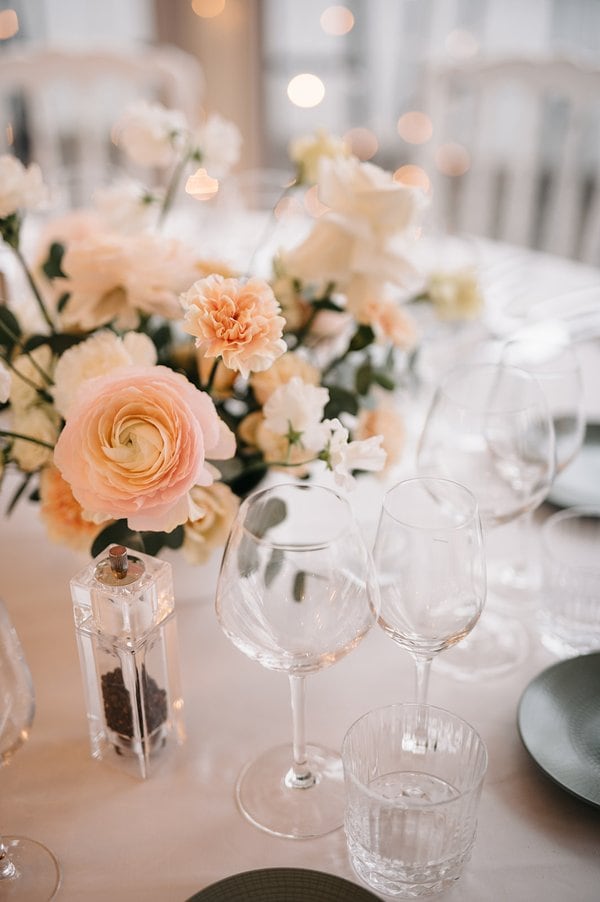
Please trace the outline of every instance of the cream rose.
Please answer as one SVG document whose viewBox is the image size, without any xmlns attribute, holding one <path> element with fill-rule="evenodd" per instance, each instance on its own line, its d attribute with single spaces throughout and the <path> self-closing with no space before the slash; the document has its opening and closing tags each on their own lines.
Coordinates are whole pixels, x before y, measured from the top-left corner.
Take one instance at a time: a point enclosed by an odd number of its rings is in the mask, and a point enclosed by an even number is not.
<svg viewBox="0 0 600 902">
<path fill-rule="evenodd" d="M 153 366 L 157 359 L 156 349 L 151 339 L 143 333 L 129 332 L 122 338 L 107 330 L 96 333 L 81 343 L 66 350 L 56 363 L 52 393 L 56 408 L 63 417 L 67 417 L 77 393 L 83 382 L 95 377 L 117 371 L 126 367 L 137 365 Z"/>
<path fill-rule="evenodd" d="M 325 158 L 346 158 L 350 156 L 350 148 L 344 140 L 331 135 L 325 129 L 319 129 L 314 135 L 301 137 L 293 140 L 289 146 L 289 157 L 296 164 L 298 172 L 298 181 L 302 184 L 314 184 L 318 181 L 320 161 Z"/>
<path fill-rule="evenodd" d="M 218 415 L 210 397 L 197 389 L 182 376 L 165 367 L 133 367 L 113 375 L 99 377 L 84 383 L 72 407 L 55 449 L 54 460 L 88 517 L 96 521 L 127 518 L 131 529 L 169 531 L 188 520 L 190 509 L 189 492 L 194 485 L 212 485 L 214 471 L 206 460 L 230 458 L 235 452 L 234 436 Z"/>
<path fill-rule="evenodd" d="M 224 483 L 216 482 L 209 487 L 197 486 L 193 487 L 190 493 L 192 501 L 201 513 L 199 517 L 186 523 L 184 529 L 183 553 L 187 560 L 194 564 L 202 563 L 208 560 L 213 551 L 224 546 L 241 500 Z"/>
<path fill-rule="evenodd" d="M 10 456 L 24 472 L 34 472 L 51 462 L 53 453 L 52 449 L 57 439 L 59 428 L 59 417 L 51 406 L 46 403 L 24 409 L 14 408 L 12 426 L 14 432 L 23 436 L 14 440 L 11 449 Z"/>
<path fill-rule="evenodd" d="M 235 279 L 226 279 L 218 275 L 213 275 L 194 283 L 181 299 L 185 309 L 184 330 L 196 337 L 196 344 L 205 358 L 215 358 L 220 356 L 228 368 L 238 371 L 246 378 L 253 372 L 267 369 L 287 348 L 282 336 L 285 320 L 280 315 L 280 308 L 269 285 L 261 279 L 253 278 L 245 282 Z"/>
</svg>

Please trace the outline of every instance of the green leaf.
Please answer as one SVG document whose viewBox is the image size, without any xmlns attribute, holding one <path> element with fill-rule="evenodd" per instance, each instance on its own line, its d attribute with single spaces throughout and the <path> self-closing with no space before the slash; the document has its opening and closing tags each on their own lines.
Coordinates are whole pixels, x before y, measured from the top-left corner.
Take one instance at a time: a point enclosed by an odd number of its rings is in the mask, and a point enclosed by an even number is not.
<svg viewBox="0 0 600 902">
<path fill-rule="evenodd" d="M 229 488 L 239 497 L 244 497 L 249 494 L 252 490 L 258 486 L 267 473 L 268 469 L 266 465 L 245 472 L 242 470 L 240 474 L 228 480 Z"/>
<path fill-rule="evenodd" d="M 57 333 L 50 335 L 34 335 L 29 337 L 23 346 L 24 352 L 31 352 L 36 348 L 43 345 L 48 345 L 54 354 L 61 355 L 71 347 L 85 340 L 89 336 L 86 334 Z"/>
<path fill-rule="evenodd" d="M 329 298 L 325 297 L 312 302 L 312 305 L 315 310 L 325 310 L 337 312 L 343 312 L 343 308 L 334 302 Z"/>
<path fill-rule="evenodd" d="M 350 341 L 349 348 L 352 351 L 356 351 L 361 350 L 373 343 L 375 336 L 373 329 L 367 325 L 360 325 Z"/>
<path fill-rule="evenodd" d="M 57 304 L 57 312 L 62 313 L 70 297 L 70 292 L 65 292 L 59 297 Z"/>
<path fill-rule="evenodd" d="M 62 269 L 62 262 L 66 248 L 61 243 L 53 242 L 50 247 L 47 259 L 42 267 L 43 271 L 47 277 L 51 280 L 58 277 L 65 277 L 65 273 Z"/>
<path fill-rule="evenodd" d="M 172 341 L 172 334 L 170 325 L 165 324 L 149 334 L 158 352 L 160 352 L 166 348 Z"/>
<path fill-rule="evenodd" d="M 9 516 L 16 506 L 19 500 L 25 491 L 30 481 L 33 474 L 32 473 L 28 473 L 16 491 L 13 495 L 6 509 L 6 514 Z"/>
<path fill-rule="evenodd" d="M 383 388 L 388 391 L 393 391 L 396 386 L 394 380 L 385 373 L 376 370 L 373 374 L 373 379 L 377 384 Z"/>
<path fill-rule="evenodd" d="M 353 415 L 357 414 L 359 407 L 358 401 L 354 393 L 338 386 L 331 386 L 327 385 L 330 397 L 324 411 L 324 417 L 329 419 L 337 417 L 342 413 L 346 412 Z"/>
<path fill-rule="evenodd" d="M 368 361 L 358 367 L 355 373 L 355 383 L 357 392 L 363 396 L 367 394 L 373 381 L 374 373 L 371 365 Z"/>
<path fill-rule="evenodd" d="M 6 306 L 0 305 L 0 345 L 6 348 L 10 351 L 21 338 L 22 334 L 21 328 L 17 319 L 14 315 Z"/>
<path fill-rule="evenodd" d="M 293 597 L 296 602 L 300 602 L 304 600 L 305 594 L 306 573 L 303 571 L 298 571 L 295 576 L 293 584 Z"/>
</svg>

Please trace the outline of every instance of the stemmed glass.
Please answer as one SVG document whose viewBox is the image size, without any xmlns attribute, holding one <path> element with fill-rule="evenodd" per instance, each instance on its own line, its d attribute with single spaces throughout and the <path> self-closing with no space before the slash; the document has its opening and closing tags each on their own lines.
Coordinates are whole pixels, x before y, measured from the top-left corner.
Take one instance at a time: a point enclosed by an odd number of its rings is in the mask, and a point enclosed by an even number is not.
<svg viewBox="0 0 600 902">
<path fill-rule="evenodd" d="M 563 471 L 581 449 L 585 431 L 585 418 L 582 377 L 577 356 L 565 327 L 558 323 L 549 321 L 535 324 L 519 331 L 504 344 L 500 352 L 502 362 L 525 370 L 534 376 L 544 393 L 555 431 L 556 470 L 555 477 Z M 514 599 L 522 608 L 524 597 L 531 596 L 540 585 L 539 558 L 532 549 L 532 509 L 515 518 L 516 547 L 520 557 L 509 565 L 501 567 L 494 574 L 494 588 L 510 590 L 506 600 Z"/>
<path fill-rule="evenodd" d="M 5 607 L 0 600 L 0 761 L 2 765 L 8 764 L 12 756 L 27 739 L 33 721 L 35 708 L 34 692 L 30 673 L 16 632 Z M 0 836 L 0 898 L 30 902 L 46 902 L 54 897 L 60 883 L 60 870 L 54 854 L 39 842 L 22 836 Z"/>
<path fill-rule="evenodd" d="M 240 809 L 253 824 L 273 834 L 295 838 L 317 837 L 337 828 L 343 822 L 344 792 L 340 754 L 305 742 L 305 676 L 335 663 L 357 645 L 375 622 L 378 609 L 378 593 L 372 562 L 346 499 L 320 485 L 290 483 L 255 492 L 242 503 L 227 542 L 217 586 L 216 609 L 218 620 L 226 635 L 241 651 L 264 666 L 288 674 L 291 690 L 293 742 L 267 751 L 244 768 L 235 788 Z"/>
<path fill-rule="evenodd" d="M 417 448 L 418 472 L 454 479 L 469 487 L 477 499 L 484 529 L 514 521 L 520 515 L 537 507 L 547 495 L 555 470 L 555 442 L 553 425 L 544 393 L 535 378 L 527 371 L 502 363 L 464 364 L 448 373 L 434 395 Z M 465 677 L 497 674 L 509 669 L 522 658 L 525 648 L 525 636 L 518 624 L 491 613 L 488 606 L 477 628 L 454 655 L 460 661 L 456 675 Z M 446 668 L 454 669 L 449 655 L 444 662 Z"/>
<path fill-rule="evenodd" d="M 378 623 L 391 638 L 412 654 L 416 667 L 416 703 L 426 704 L 429 674 L 432 660 L 439 652 L 461 641 L 473 628 L 479 619 L 486 597 L 486 578 L 482 531 L 476 499 L 468 489 L 454 481 L 435 477 L 415 477 L 401 482 L 389 490 L 384 498 L 373 551 L 381 598 L 381 608 Z"/>
</svg>

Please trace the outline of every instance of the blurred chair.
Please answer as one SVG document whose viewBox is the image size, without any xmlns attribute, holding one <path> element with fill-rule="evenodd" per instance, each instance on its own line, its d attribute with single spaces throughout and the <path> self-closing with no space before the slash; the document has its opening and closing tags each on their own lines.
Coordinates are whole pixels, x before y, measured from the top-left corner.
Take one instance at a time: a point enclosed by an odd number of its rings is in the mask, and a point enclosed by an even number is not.
<svg viewBox="0 0 600 902">
<path fill-rule="evenodd" d="M 594 263 L 600 263 L 600 69 L 565 59 L 514 59 L 470 61 L 461 65 L 430 67 L 425 82 L 424 110 L 432 117 L 433 139 L 424 148 L 424 156 L 417 161 L 427 169 L 435 195 L 434 205 L 443 227 L 540 249 Z"/>
<path fill-rule="evenodd" d="M 0 136 L 0 152 L 13 152 L 26 162 L 33 161 L 39 163 L 47 183 L 67 177 L 73 189 L 82 192 L 115 169 L 126 168 L 126 162 L 111 139 L 111 128 L 127 105 L 135 99 L 144 98 L 184 112 L 192 126 L 199 121 L 204 88 L 203 70 L 195 57 L 175 47 L 160 46 L 95 49 L 54 48 L 46 46 L 20 46 L 0 52 L 0 108 L 5 125 Z"/>
</svg>

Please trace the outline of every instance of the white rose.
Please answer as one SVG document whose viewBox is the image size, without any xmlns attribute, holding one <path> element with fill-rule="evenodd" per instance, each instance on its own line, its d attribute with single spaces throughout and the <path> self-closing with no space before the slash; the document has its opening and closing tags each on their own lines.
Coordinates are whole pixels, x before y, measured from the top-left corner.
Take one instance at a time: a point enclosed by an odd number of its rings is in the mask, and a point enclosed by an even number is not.
<svg viewBox="0 0 600 902">
<path fill-rule="evenodd" d="M 350 150 L 348 144 L 342 139 L 332 136 L 325 129 L 318 129 L 315 135 L 301 137 L 293 140 L 289 146 L 289 158 L 297 165 L 299 172 L 299 181 L 303 184 L 315 184 L 318 180 L 321 160 L 325 158 L 345 158 L 350 156 Z"/>
<path fill-rule="evenodd" d="M 130 332 L 122 339 L 110 331 L 101 331 L 65 351 L 57 363 L 54 374 L 54 386 L 52 390 L 56 409 L 66 419 L 80 386 L 89 379 L 133 365 L 154 365 L 157 360 L 156 349 L 150 338 L 142 333 Z"/>
<path fill-rule="evenodd" d="M 9 154 L 0 156 L 0 219 L 6 218 L 19 210 L 35 208 L 47 198 L 47 190 L 43 183 L 41 171 L 37 164 L 32 164 L 27 168 L 15 157 Z"/>
<path fill-rule="evenodd" d="M 39 405 L 35 407 L 30 407 L 26 409 L 13 409 L 13 431 L 38 441 L 31 441 L 24 439 L 15 439 L 12 446 L 11 456 L 22 470 L 26 472 L 32 472 L 37 470 L 51 462 L 53 457 L 53 448 L 36 443 L 40 441 L 54 446 L 58 436 L 58 416 L 50 405 Z"/>
<path fill-rule="evenodd" d="M 286 436 L 296 433 L 303 448 L 317 453 L 324 447 L 328 434 L 328 430 L 321 421 L 325 406 L 330 398 L 327 388 L 306 383 L 296 376 L 275 390 L 270 396 L 263 409 L 265 428 L 276 434 Z"/>
<path fill-rule="evenodd" d="M 184 141 L 187 130 L 187 124 L 185 116 L 182 112 L 168 109 L 161 104 L 142 100 L 136 102 L 129 107 L 115 126 L 114 130 L 117 142 L 122 146 L 133 161 L 143 166 L 155 166 L 164 167 L 170 165 L 174 160 L 176 152 Z"/>
<path fill-rule="evenodd" d="M 241 133 L 236 125 L 218 114 L 211 114 L 203 125 L 195 134 L 195 141 L 201 154 L 202 165 L 210 175 L 219 178 L 224 177 L 239 160 L 242 141 Z"/>
</svg>

